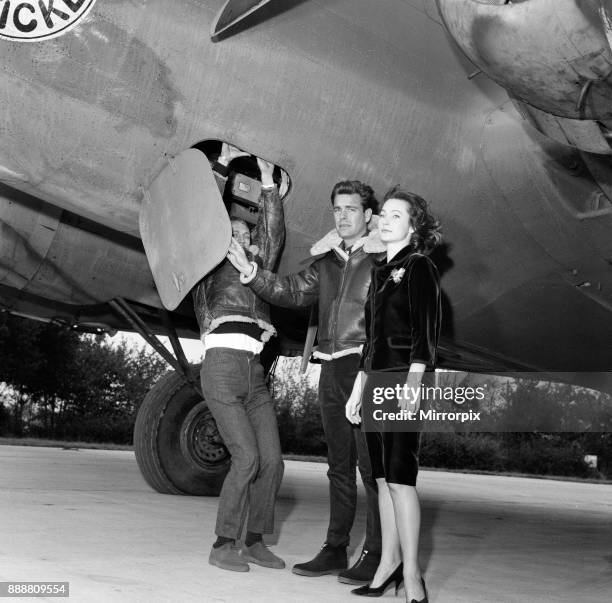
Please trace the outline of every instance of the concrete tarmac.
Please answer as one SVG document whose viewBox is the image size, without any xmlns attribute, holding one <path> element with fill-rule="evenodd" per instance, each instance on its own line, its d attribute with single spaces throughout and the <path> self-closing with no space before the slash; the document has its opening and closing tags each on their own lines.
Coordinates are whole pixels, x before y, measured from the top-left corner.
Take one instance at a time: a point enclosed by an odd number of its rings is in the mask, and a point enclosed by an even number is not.
<svg viewBox="0 0 612 603">
<path fill-rule="evenodd" d="M 287 570 L 275 570 L 252 566 L 250 573 L 238 574 L 213 567 L 206 563 L 211 545 L 218 499 L 162 495 L 152 491 L 142 480 L 132 452 L 0 446 L 0 581 L 70 581 L 70 602 L 97 602 L 353 602 L 360 601 L 334 576 L 307 578 L 291 574 L 290 567 L 313 556 L 323 542 L 328 514 L 326 464 L 288 461 L 277 509 L 277 532 L 267 543 L 287 562 Z M 418 485 L 423 511 L 421 557 L 431 603 L 607 602 L 612 600 L 612 486 L 532 479 L 421 471 Z M 364 533 L 364 498 L 362 492 L 350 553 L 356 559 Z M 382 600 L 404 601 L 404 590 L 395 600 L 390 589 Z"/>
</svg>

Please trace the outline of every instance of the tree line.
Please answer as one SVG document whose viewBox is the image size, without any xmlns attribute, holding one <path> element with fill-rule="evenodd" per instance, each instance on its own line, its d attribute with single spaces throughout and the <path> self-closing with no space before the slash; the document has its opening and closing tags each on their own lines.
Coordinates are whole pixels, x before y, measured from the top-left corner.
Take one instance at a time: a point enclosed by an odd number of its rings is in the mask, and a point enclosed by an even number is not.
<svg viewBox="0 0 612 603">
<path fill-rule="evenodd" d="M 78 333 L 60 325 L 38 322 L 4 314 L 0 331 L 0 381 L 3 385 L 0 391 L 0 436 L 31 437 L 91 442 L 110 442 L 120 444 L 131 444 L 135 416 L 139 405 L 149 389 L 167 368 L 165 362 L 152 351 L 131 349 L 125 341 L 113 346 L 106 335 L 96 336 Z"/>
<path fill-rule="evenodd" d="M 32 437 L 70 441 L 131 444 L 135 418 L 140 404 L 155 381 L 169 369 L 166 364 L 153 350 L 132 348 L 124 341 L 114 345 L 106 335 L 84 335 L 52 323 L 42 323 L 4 314 L 0 323 L 0 437 Z M 472 433 L 459 430 L 421 434 L 421 465 L 432 467 L 572 476 L 612 478 L 612 434 L 600 428 L 612 422 L 612 402 L 609 396 L 592 390 L 565 385 L 516 381 L 506 385 L 488 400 L 489 420 L 500 422 L 507 427 L 497 433 Z M 325 456 L 326 448 L 317 397 L 318 370 L 312 366 L 308 375 L 300 375 L 296 359 L 281 359 L 270 384 L 276 406 L 282 447 L 286 454 Z M 589 432 L 584 417 L 601 422 L 597 432 Z M 597 455 L 597 467 L 590 466 L 585 460 L 586 455 Z M 527 418 L 534 429 L 528 432 L 520 431 Z"/>
<path fill-rule="evenodd" d="M 483 411 L 478 433 L 463 424 L 437 426 L 435 431 L 426 430 L 421 435 L 420 460 L 421 466 L 458 470 L 469 470 L 612 479 L 612 398 L 604 393 L 572 385 L 525 379 L 497 380 L 493 376 L 487 384 L 487 395 L 483 402 L 468 402 L 454 407 L 444 400 L 431 405 L 439 410 Z M 312 455 L 325 455 L 326 449 L 316 391 L 316 379 L 311 375 L 300 375 L 292 358 L 281 369 L 281 378 L 276 380 L 273 392 L 276 401 L 282 447 L 285 452 Z M 587 455 L 598 458 L 594 468 L 586 459 Z M 444 383 L 452 383 L 452 377 L 446 377 Z"/>
</svg>

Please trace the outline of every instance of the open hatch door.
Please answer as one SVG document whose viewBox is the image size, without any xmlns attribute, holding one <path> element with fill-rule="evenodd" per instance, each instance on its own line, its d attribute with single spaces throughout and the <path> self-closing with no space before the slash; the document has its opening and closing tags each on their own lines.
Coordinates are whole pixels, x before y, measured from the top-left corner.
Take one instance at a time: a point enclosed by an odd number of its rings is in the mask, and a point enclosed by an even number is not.
<svg viewBox="0 0 612 603">
<path fill-rule="evenodd" d="M 188 149 L 170 160 L 145 193 L 139 217 L 139 227 L 147 258 L 163 305 L 169 310 L 174 310 L 197 283 L 225 258 L 231 239 L 231 223 L 207 157 L 197 149 Z"/>
</svg>

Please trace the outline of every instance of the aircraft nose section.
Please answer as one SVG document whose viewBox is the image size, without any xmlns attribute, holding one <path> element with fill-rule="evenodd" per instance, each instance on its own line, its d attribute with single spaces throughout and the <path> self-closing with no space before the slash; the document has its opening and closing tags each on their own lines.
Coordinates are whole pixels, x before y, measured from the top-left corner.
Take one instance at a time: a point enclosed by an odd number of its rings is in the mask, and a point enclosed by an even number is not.
<svg viewBox="0 0 612 603">
<path fill-rule="evenodd" d="M 510 95 L 534 107 L 560 117 L 575 119 L 608 120 L 612 117 L 612 55 L 607 35 L 612 28 L 612 0 L 515 0 L 510 3 L 505 0 L 437 0 L 439 11 L 450 34 L 470 60 L 492 79 L 508 90 Z"/>
</svg>

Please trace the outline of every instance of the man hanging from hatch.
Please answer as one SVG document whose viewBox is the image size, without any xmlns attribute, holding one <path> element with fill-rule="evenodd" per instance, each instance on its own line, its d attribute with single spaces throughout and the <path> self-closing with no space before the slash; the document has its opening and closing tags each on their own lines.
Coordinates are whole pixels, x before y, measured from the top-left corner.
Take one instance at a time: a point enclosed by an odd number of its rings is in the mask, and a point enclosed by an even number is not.
<svg viewBox="0 0 612 603">
<path fill-rule="evenodd" d="M 268 304 L 240 282 L 240 273 L 225 259 L 196 286 L 193 293 L 195 310 L 205 351 L 201 372 L 201 379 L 204 398 L 216 422 L 220 434 L 231 455 L 231 465 L 220 494 L 215 531 L 217 538 L 210 552 L 209 563 L 226 570 L 249 572 L 249 562 L 272 568 L 284 569 L 285 563 L 264 545 L 262 535 L 273 532 L 275 502 L 284 469 L 274 406 L 264 380 L 264 371 L 259 356 L 266 341 L 276 333 L 270 321 Z M 273 271 L 284 241 L 284 218 L 282 204 L 273 176 L 274 165 L 257 157 L 257 163 L 261 172 L 261 191 L 257 223 L 252 233 L 244 220 L 233 218 L 231 222 L 233 237 L 248 253 L 248 257 L 263 269 Z M 212 167 L 221 189 L 225 187 L 231 160 L 250 154 L 223 143 L 221 154 Z M 246 521 L 246 534 L 241 551 L 236 546 Z"/>
<path fill-rule="evenodd" d="M 309 306 L 318 302 L 318 348 L 314 355 L 322 360 L 318 394 L 328 451 L 330 507 L 330 518 L 325 542 L 316 556 L 307 562 L 296 564 L 292 570 L 295 574 L 312 577 L 339 572 L 339 582 L 358 585 L 370 583 L 379 564 L 381 553 L 381 532 L 376 483 L 373 477 L 364 434 L 346 419 L 345 406 L 358 370 L 361 350 L 365 339 L 365 319 L 363 309 L 367 295 L 374 258 L 385 249 L 373 230 L 368 236 L 368 227 L 377 208 L 377 201 L 371 187 L 359 181 L 340 181 L 332 188 L 331 197 L 335 228 L 311 249 L 311 254 L 318 257 L 308 268 L 296 274 L 280 277 L 252 262 L 234 242 L 231 246 L 227 256 L 242 274 L 243 280 L 256 294 L 277 305 L 287 307 Z M 359 469 L 366 491 L 367 511 L 365 540 L 361 554 L 352 568 L 347 568 L 347 549 L 355 516 L 357 499 L 356 464 Z"/>
</svg>

